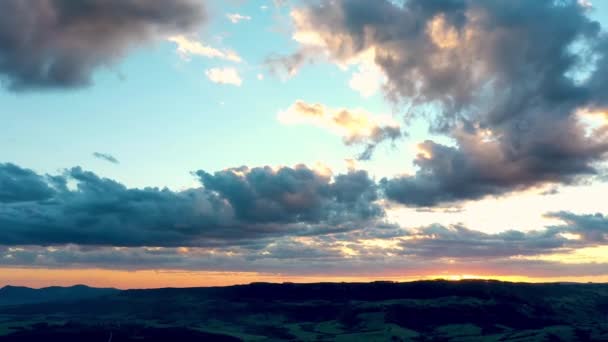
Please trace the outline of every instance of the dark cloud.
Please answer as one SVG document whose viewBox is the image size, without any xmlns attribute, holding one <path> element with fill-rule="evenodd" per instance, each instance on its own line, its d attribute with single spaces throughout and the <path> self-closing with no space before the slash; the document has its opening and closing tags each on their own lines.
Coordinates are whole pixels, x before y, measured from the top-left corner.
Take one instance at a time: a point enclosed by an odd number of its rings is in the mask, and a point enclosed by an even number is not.
<svg viewBox="0 0 608 342">
<path fill-rule="evenodd" d="M 0 168 L 0 185 L 6 184 L 0 192 L 0 245 L 56 245 L 67 244 L 121 246 L 219 246 L 238 245 L 256 249 L 257 240 L 287 236 L 313 236 L 363 228 L 382 217 L 383 211 L 376 203 L 375 183 L 362 170 L 334 177 L 325 176 L 303 166 L 273 170 L 269 167 L 248 169 L 244 168 L 225 170 L 212 175 L 201 171 L 196 173 L 201 177 L 204 187 L 178 191 L 154 188 L 130 189 L 115 181 L 101 177 L 77 167 L 66 171 L 65 175 L 44 178 L 30 171 L 10 165 Z"/>
<path fill-rule="evenodd" d="M 117 182 L 75 167 L 58 176 L 40 175 L 10 164 L 0 166 L 0 265 L 54 268 L 93 267 L 116 269 L 170 269 L 275 272 L 300 275 L 313 274 L 382 274 L 386 271 L 415 275 L 465 266 L 469 272 L 494 270 L 526 274 L 526 265 L 535 268 L 535 275 L 564 275 L 563 264 L 535 259 L 546 255 L 571 253 L 582 247 L 605 246 L 608 239 L 608 218 L 600 214 L 580 215 L 567 212 L 550 213 L 546 216 L 561 220 L 562 224 L 535 231 L 511 231 L 488 233 L 472 230 L 460 225 L 407 228 L 384 222 L 383 210 L 378 203 L 377 186 L 366 172 L 352 170 L 347 174 L 332 175 L 302 166 L 275 168 L 265 167 L 253 168 L 241 167 L 211 173 L 196 171 L 203 187 L 179 191 L 155 188 L 131 189 Z M 605 274 L 605 262 L 569 264 L 569 275 Z"/>
<path fill-rule="evenodd" d="M 45 177 L 39 175 L 31 170 L 22 168 L 16 165 L 10 163 L 0 164 L 0 206 L 6 203 L 12 203 L 34 201 L 41 201 L 46 200 L 52 197 L 54 192 Z"/>
<path fill-rule="evenodd" d="M 389 79 L 384 89 L 390 99 L 434 114 L 429 117 L 433 131 L 450 137 L 455 145 L 446 146 L 430 141 L 423 143 L 426 153 L 414 161 L 420 168 L 416 175 L 385 181 L 387 195 L 393 200 L 412 206 L 428 206 L 501 194 L 550 183 L 569 183 L 597 173 L 596 164 L 606 158 L 608 151 L 606 128 L 589 133 L 576 113 L 583 108 L 603 108 L 606 104 L 606 71 L 608 67 L 608 45 L 606 36 L 599 24 L 588 17 L 587 10 L 576 1 L 478 0 L 411 0 L 398 5 L 394 1 L 330 0 L 315 2 L 294 12 L 296 31 L 314 42 L 283 61 L 293 67 L 322 50 L 333 60 L 342 63 L 352 61 L 368 51 L 375 51 L 375 62 Z"/>
<path fill-rule="evenodd" d="M 109 154 L 104 153 L 94 152 L 93 155 L 94 157 L 114 164 L 119 164 L 119 161 L 113 156 Z"/>
<path fill-rule="evenodd" d="M 66 245 L 49 247 L 33 246 L 0 246 L 0 265 L 21 267 L 68 268 L 93 267 L 115 269 L 176 269 L 185 270 L 266 272 L 300 276 L 313 275 L 400 276 L 447 275 L 460 274 L 464 271 L 472 274 L 550 276 L 606 275 L 606 261 L 572 259 L 566 264 L 549 257 L 557 253 L 567 259 L 567 255 L 580 247 L 597 246 L 597 242 L 586 240 L 571 240 L 560 235 L 571 229 L 563 226 L 530 232 L 510 231 L 498 233 L 485 233 L 460 226 L 433 226 L 392 231 L 392 237 L 385 236 L 382 243 L 374 244 L 364 243 L 375 236 L 374 229 L 311 237 L 304 240 L 285 236 L 259 242 L 258 249 L 247 246 L 185 247 L 126 247 Z"/>
<path fill-rule="evenodd" d="M 357 156 L 357 160 L 370 160 L 375 150 L 378 145 L 385 141 L 390 141 L 394 143 L 396 140 L 402 138 L 403 134 L 400 127 L 388 126 L 383 127 L 375 127 L 372 132 L 368 141 L 363 143 L 365 146 L 364 150 Z"/>
<path fill-rule="evenodd" d="M 245 221 L 264 223 L 269 222 L 286 223 L 303 222 L 318 223 L 322 222 L 336 223 L 365 220 L 383 215 L 383 212 L 379 205 L 372 203 L 377 199 L 376 186 L 365 171 L 353 171 L 347 174 L 336 176 L 332 183 L 330 175 L 319 173 L 302 165 L 292 168 L 283 167 L 277 170 L 267 167 L 250 169 L 246 167 L 225 170 L 212 174 L 202 171 L 195 172 L 206 189 L 216 192 L 220 197 L 225 198 L 234 210 L 236 217 Z"/>
<path fill-rule="evenodd" d="M 568 132 L 560 127 L 552 131 L 547 130 L 545 126 L 554 126 L 554 123 L 547 123 L 535 130 L 536 134 L 518 138 L 516 151 L 505 151 L 504 141 L 483 141 L 476 137 L 461 137 L 458 147 L 445 146 L 431 141 L 426 141 L 420 145 L 421 150 L 414 162 L 419 168 L 415 175 L 382 180 L 382 185 L 388 198 L 397 202 L 412 206 L 432 206 L 443 203 L 478 199 L 488 195 L 500 195 L 511 191 L 520 190 L 548 183 L 574 184 L 583 177 L 598 174 L 593 165 L 608 153 L 608 141 L 586 137 L 582 129 L 572 129 Z"/>
<path fill-rule="evenodd" d="M 574 234 L 578 235 L 583 242 L 590 244 L 595 243 L 599 244 L 604 243 L 608 243 L 608 218 L 602 214 L 598 213 L 591 215 L 580 215 L 569 212 L 563 211 L 562 212 L 550 213 L 545 216 L 558 219 L 564 222 L 564 224 L 559 226 L 554 226 L 549 229 L 559 232 Z"/>
<path fill-rule="evenodd" d="M 107 66 L 121 58 L 132 48 L 154 40 L 160 39 L 169 34 L 192 31 L 206 18 L 202 1 L 194 0 L 165 1 L 161 0 L 86 0 L 80 1 L 58 0 L 34 0 L 25 2 L 18 0 L 5 0 L 0 3 L 0 75 L 10 90 L 22 90 L 38 88 L 73 88 L 87 85 L 91 82 L 92 74 L 98 67 Z"/>
</svg>

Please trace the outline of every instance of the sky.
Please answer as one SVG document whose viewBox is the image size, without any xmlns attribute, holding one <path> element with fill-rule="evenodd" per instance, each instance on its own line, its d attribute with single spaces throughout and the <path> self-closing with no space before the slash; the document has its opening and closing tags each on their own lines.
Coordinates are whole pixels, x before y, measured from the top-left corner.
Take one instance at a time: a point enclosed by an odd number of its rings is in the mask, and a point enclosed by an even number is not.
<svg viewBox="0 0 608 342">
<path fill-rule="evenodd" d="M 79 284 L 126 288 L 228 285 L 258 281 L 347 281 L 486 278 L 520 281 L 608 281 L 608 95 L 608 3 L 584 0 L 373 0 L 209 0 L 143 1 L 135 0 L 35 1 L 4 0 L 0 7 L 0 285 L 46 286 Z"/>
</svg>

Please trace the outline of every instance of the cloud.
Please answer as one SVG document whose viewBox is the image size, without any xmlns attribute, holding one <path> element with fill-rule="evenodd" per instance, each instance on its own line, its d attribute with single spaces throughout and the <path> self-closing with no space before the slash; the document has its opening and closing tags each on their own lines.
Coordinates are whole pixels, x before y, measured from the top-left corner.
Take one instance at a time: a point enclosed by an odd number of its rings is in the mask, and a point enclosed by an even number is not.
<svg viewBox="0 0 608 342">
<path fill-rule="evenodd" d="M 564 234 L 570 234 L 574 239 L 590 243 L 608 243 L 608 218 L 600 213 L 598 213 L 591 215 L 580 215 L 565 211 L 560 212 L 546 214 L 547 217 L 561 220 L 564 224 L 551 227 L 552 230 Z"/>
<path fill-rule="evenodd" d="M 109 162 L 115 164 L 119 164 L 119 161 L 113 156 L 109 154 L 104 153 L 94 152 L 92 155 L 96 158 Z"/>
<path fill-rule="evenodd" d="M 385 83 L 386 78 L 381 70 L 373 63 L 363 63 L 358 66 L 358 70 L 353 74 L 349 82 L 349 86 L 363 97 L 368 98 L 376 94 L 380 89 L 383 83 Z"/>
<path fill-rule="evenodd" d="M 107 246 L 220 246 L 255 244 L 259 240 L 287 236 L 313 236 L 357 229 L 382 218 L 384 212 L 376 203 L 375 183 L 362 171 L 354 171 L 333 177 L 302 166 L 291 168 L 244 168 L 230 169 L 210 174 L 203 171 L 196 171 L 203 187 L 177 191 L 156 188 L 130 189 L 115 181 L 101 177 L 77 167 L 65 171 L 64 175 L 44 177 L 7 163 L 0 170 L 0 227 L 0 245 L 40 245 L 45 246 L 69 244 Z"/>
<path fill-rule="evenodd" d="M 575 125 L 567 127 L 569 123 L 544 122 L 537 125 L 543 125 L 521 135 L 517 141 L 510 141 L 505 147 L 504 136 L 495 139 L 479 134 L 463 133 L 457 136 L 458 147 L 445 146 L 428 140 L 419 145 L 420 152 L 414 162 L 419 168 L 415 175 L 397 177 L 383 181 L 383 187 L 389 199 L 411 206 L 431 206 L 453 202 L 479 199 L 489 195 L 499 195 L 548 183 L 558 183 L 573 184 L 583 177 L 597 174 L 593 164 L 606 155 L 608 144 L 603 137 L 592 138 L 584 136 L 583 130 Z M 549 125 L 555 129 L 549 130 Z"/>
<path fill-rule="evenodd" d="M 168 40 L 176 44 L 178 53 L 185 59 L 189 59 L 193 55 L 195 55 L 210 58 L 217 58 L 238 63 L 242 61 L 241 57 L 233 51 L 224 51 L 205 45 L 201 42 L 190 39 L 183 35 L 176 35 L 168 38 Z"/>
<path fill-rule="evenodd" d="M 223 68 L 214 68 L 208 69 L 205 73 L 209 80 L 215 83 L 226 84 L 238 86 L 242 86 L 242 80 L 238 72 L 235 68 L 227 67 Z"/>
<path fill-rule="evenodd" d="M 242 15 L 238 13 L 234 13 L 230 14 L 230 13 L 225 16 L 234 24 L 238 24 L 241 21 L 248 21 L 252 19 L 250 16 Z"/>
<path fill-rule="evenodd" d="M 47 200 L 53 195 L 54 191 L 48 181 L 42 176 L 29 169 L 25 169 L 10 163 L 0 163 L 0 206 L 8 203 L 12 203 Z"/>
<path fill-rule="evenodd" d="M 414 255 L 423 258 L 511 258 L 529 256 L 572 253 L 582 248 L 599 247 L 606 247 L 608 240 L 608 218 L 601 214 L 585 215 L 576 214 L 569 212 L 545 213 L 546 217 L 558 219 L 563 224 L 550 226 L 540 230 L 525 231 L 512 230 L 496 233 L 487 233 L 469 229 L 461 225 L 443 226 L 438 224 L 409 230 L 402 237 L 399 244 L 403 253 Z"/>
<path fill-rule="evenodd" d="M 57 268 L 73 267 L 123 269 L 166 269 L 224 271 L 246 271 L 280 273 L 286 275 L 368 275 L 379 277 L 394 275 L 402 277 L 448 274 L 513 275 L 527 275 L 532 277 L 559 276 L 606 275 L 606 264 L 605 251 L 608 246 L 581 240 L 565 238 L 559 231 L 552 228 L 530 232 L 510 231 L 490 234 L 468 229 L 458 225 L 450 226 L 433 225 L 425 227 L 398 230 L 390 229 L 372 228 L 319 236 L 283 236 L 242 245 L 193 247 L 125 247 L 62 245 L 49 247 L 37 246 L 0 246 L 0 265 L 7 266 Z"/>
<path fill-rule="evenodd" d="M 19 0 L 7 0 L 0 2 L 0 77 L 9 89 L 15 91 L 37 89 L 82 87 L 90 84 L 95 69 L 113 64 L 125 56 L 131 50 L 169 35 L 195 31 L 206 20 L 206 12 L 201 1 L 193 0 L 164 1 L 112 0 L 90 0 L 75 2 L 56 0 L 36 0 L 25 3 Z"/>
<path fill-rule="evenodd" d="M 405 221 L 399 225 L 385 221 L 385 214 L 376 184 L 365 171 L 355 170 L 336 175 L 301 165 L 294 167 L 238 167 L 210 173 L 201 170 L 193 173 L 200 181 L 201 186 L 181 191 L 153 188 L 135 189 L 76 167 L 56 176 L 44 175 L 10 164 L 0 166 L 0 266 L 59 268 L 82 267 L 121 269 L 173 269 L 272 272 L 297 275 L 314 274 L 367 274 L 386 275 L 385 271 L 416 276 L 448 271 L 488 274 L 566 275 L 606 274 L 607 258 L 591 258 L 608 248 L 608 218 L 603 214 L 585 215 L 563 212 L 545 214 L 562 223 L 531 231 L 510 230 L 494 233 L 473 230 L 458 224 L 408 227 Z"/>
<path fill-rule="evenodd" d="M 225 170 L 212 174 L 202 171 L 196 172 L 205 188 L 217 193 L 228 202 L 235 211 L 236 216 L 249 222 L 264 223 L 268 222 L 285 223 L 295 223 L 300 222 L 319 223 L 324 222 L 330 225 L 327 229 L 338 228 L 345 222 L 356 222 L 382 216 L 384 211 L 373 202 L 377 200 L 375 184 L 364 171 L 352 171 L 345 175 L 332 176 L 312 170 L 304 166 L 298 166 L 294 168 L 282 168 L 275 170 L 269 167 L 250 169 L 246 167 Z"/>
<path fill-rule="evenodd" d="M 375 115 L 362 110 L 357 109 L 351 110 L 342 108 L 336 109 L 329 108 L 321 104 L 311 104 L 298 100 L 287 109 L 279 113 L 278 118 L 281 123 L 286 124 L 307 124 L 317 126 L 326 129 L 343 138 L 345 144 L 350 145 L 364 145 L 365 149 L 358 158 L 361 159 L 369 159 L 371 156 L 376 146 L 386 140 L 393 141 L 402 137 L 401 127 L 392 118 Z"/>
<path fill-rule="evenodd" d="M 328 60 L 342 67 L 372 61 L 387 79 L 382 88 L 388 98 L 398 104 L 406 104 L 429 120 L 433 133 L 448 136 L 455 144 L 448 146 L 429 141 L 421 143 L 426 152 L 414 161 L 420 170 L 414 175 L 386 181 L 386 190 L 390 199 L 412 206 L 432 206 L 446 202 L 472 200 L 554 183 L 571 183 L 596 174 L 598 164 L 608 157 L 608 140 L 606 125 L 590 131 L 577 114 L 580 109 L 589 108 L 602 110 L 607 107 L 605 96 L 608 79 L 608 40 L 599 23 L 589 18 L 587 8 L 576 1 L 517 1 L 480 0 L 430 1 L 414 0 L 398 4 L 392 1 L 339 0 L 318 2 L 293 10 L 294 38 L 302 47 L 289 57 L 274 59 L 274 65 L 284 65 L 292 74 L 302 64 L 315 59 Z M 549 40 L 546 32 L 552 32 Z"/>
</svg>

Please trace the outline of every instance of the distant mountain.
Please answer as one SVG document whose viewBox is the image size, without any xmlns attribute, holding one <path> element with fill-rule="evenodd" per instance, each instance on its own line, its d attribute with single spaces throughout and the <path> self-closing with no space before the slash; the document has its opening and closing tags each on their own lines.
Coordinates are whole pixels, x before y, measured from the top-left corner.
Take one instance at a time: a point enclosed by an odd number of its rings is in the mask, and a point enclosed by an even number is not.
<svg viewBox="0 0 608 342">
<path fill-rule="evenodd" d="M 53 302 L 77 301 L 87 299 L 91 299 L 106 295 L 117 293 L 120 290 L 109 288 L 94 288 L 83 285 L 77 285 L 69 287 L 61 287 L 55 286 L 38 289 L 16 286 L 6 286 L 0 289 L 0 306 L 15 305 L 31 304 Z"/>
</svg>

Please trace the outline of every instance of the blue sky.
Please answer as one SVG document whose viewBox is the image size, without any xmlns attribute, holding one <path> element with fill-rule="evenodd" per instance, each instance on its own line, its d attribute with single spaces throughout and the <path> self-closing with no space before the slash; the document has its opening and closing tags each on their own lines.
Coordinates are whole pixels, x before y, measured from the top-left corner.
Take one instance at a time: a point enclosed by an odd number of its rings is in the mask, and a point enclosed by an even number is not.
<svg viewBox="0 0 608 342">
<path fill-rule="evenodd" d="M 342 146 L 339 137 L 322 133 L 314 127 L 284 127 L 276 121 L 277 113 L 298 99 L 323 103 L 335 107 L 360 107 L 369 111 L 391 114 L 392 110 L 380 93 L 366 100 L 347 86 L 349 74 L 330 64 L 307 66 L 294 77 L 284 80 L 270 72 L 264 63 L 268 56 L 291 53 L 296 47 L 289 34 L 288 7 L 275 7 L 271 1 L 266 2 L 267 10 L 260 9 L 262 2 L 252 1 L 244 5 L 228 3 L 210 7 L 213 19 L 199 34 L 200 39 L 210 45 L 235 50 L 245 61 L 235 66 L 243 79 L 243 86 L 221 85 L 208 81 L 203 71 L 213 67 L 232 66 L 236 64 L 195 56 L 188 62 L 180 58 L 172 42 L 160 42 L 137 50 L 115 65 L 97 70 L 93 86 L 72 92 L 57 91 L 12 93 L 4 91 L 0 93 L 0 100 L 3 104 L 0 153 L 5 161 L 28 166 L 40 172 L 53 173 L 64 168 L 78 165 L 134 187 L 149 186 L 167 186 L 175 189 L 192 185 L 193 180 L 188 172 L 199 169 L 216 170 L 244 165 L 287 165 L 320 162 L 343 168 L 343 159 L 353 157 L 358 150 Z M 382 175 L 398 172 L 399 168 L 408 167 L 408 154 L 386 147 L 380 159 L 392 171 L 377 168 Z M 118 166 L 91 157 L 94 151 L 109 153 L 121 161 Z M 253 18 L 234 25 L 224 16 L 228 13 L 242 13 Z M 265 75 L 263 80 L 256 79 L 258 74 Z"/>
<path fill-rule="evenodd" d="M 276 119 L 277 113 L 298 99 L 325 104 L 332 107 L 361 108 L 371 112 L 402 116 L 406 110 L 391 105 L 380 92 L 365 99 L 347 85 L 354 69 L 342 70 L 333 64 L 319 63 L 304 66 L 296 76 L 287 79 L 272 73 L 265 63 L 269 57 L 289 54 L 297 49 L 297 43 L 291 39 L 293 27 L 289 19 L 290 6 L 276 6 L 273 1 L 228 1 L 211 3 L 209 9 L 211 21 L 198 32 L 198 38 L 211 46 L 233 50 L 243 58 L 242 64 L 194 56 L 187 62 L 179 57 L 174 43 L 163 41 L 137 49 L 115 64 L 96 70 L 93 86 L 69 92 L 57 91 L 12 93 L 7 91 L 0 92 L 1 139 L 0 152 L 3 161 L 24 165 L 43 173 L 52 173 L 76 165 L 117 180 L 134 187 L 151 186 L 165 186 L 175 189 L 191 186 L 194 181 L 189 172 L 200 169 L 215 170 L 244 165 L 287 165 L 321 162 L 335 168 L 345 168 L 343 160 L 355 157 L 358 149 L 341 145 L 339 137 L 321 132 L 315 127 L 283 127 Z M 381 178 L 412 170 L 412 145 L 428 137 L 427 125 L 420 120 L 407 127 L 408 137 L 394 146 L 382 146 L 372 165 L 365 165 Z M 207 68 L 235 66 L 243 79 L 243 86 L 219 85 L 208 80 L 203 73 Z M 591 15 L 602 22 L 608 19 L 608 5 L 597 1 Z M 109 164 L 92 156 L 93 152 L 109 153 L 120 160 L 120 165 Z M 235 25 L 225 15 L 236 13 L 252 17 Z M 265 75 L 263 80 L 256 79 L 258 74 Z"/>
</svg>

